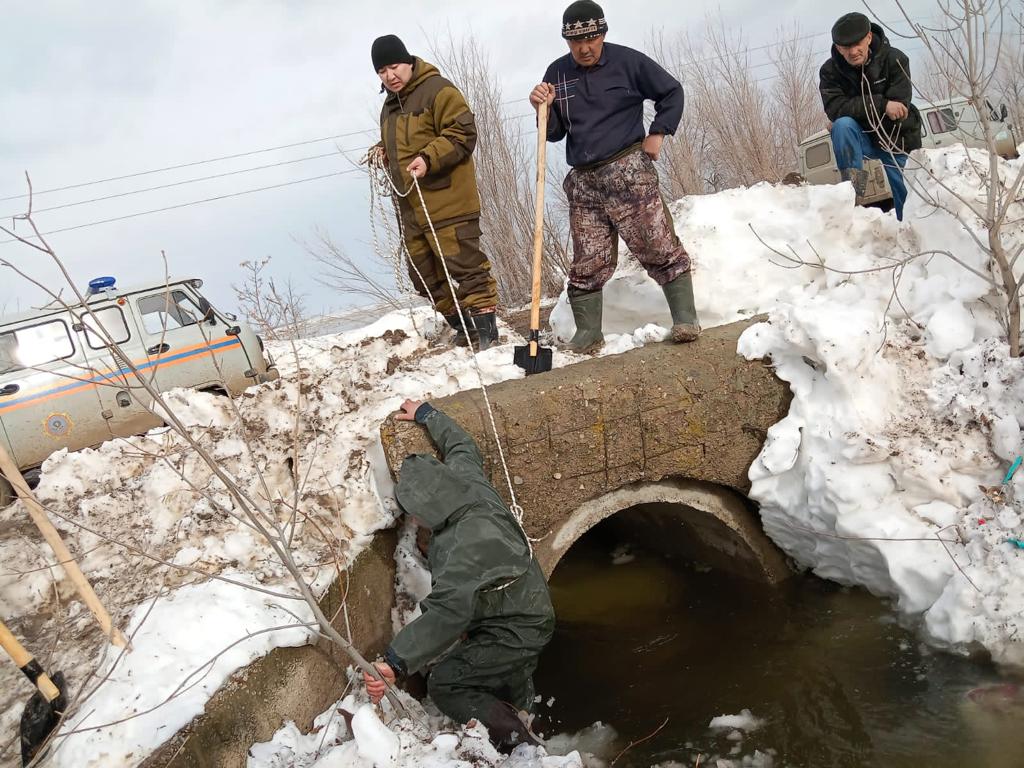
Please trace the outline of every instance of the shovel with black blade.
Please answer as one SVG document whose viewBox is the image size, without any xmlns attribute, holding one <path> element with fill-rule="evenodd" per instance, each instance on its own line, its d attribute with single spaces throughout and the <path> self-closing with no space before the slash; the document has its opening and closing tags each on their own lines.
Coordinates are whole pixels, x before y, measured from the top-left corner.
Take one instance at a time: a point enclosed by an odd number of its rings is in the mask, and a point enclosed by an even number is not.
<svg viewBox="0 0 1024 768">
<path fill-rule="evenodd" d="M 51 734 L 60 722 L 66 707 L 66 684 L 62 672 L 57 672 L 51 677 L 46 674 L 39 663 L 21 644 L 0 620 L 0 644 L 24 674 L 38 689 L 29 700 L 22 715 L 20 726 L 20 735 L 23 766 L 27 766 L 46 743 Z"/>
<path fill-rule="evenodd" d="M 548 107 L 545 101 L 538 106 L 538 134 L 535 221 L 533 252 L 532 296 L 529 342 L 527 346 L 518 346 L 514 348 L 514 363 L 525 370 L 526 375 L 550 371 L 552 367 L 552 352 L 550 348 L 541 347 L 539 341 L 541 282 L 543 235 L 544 195 L 546 171 L 546 154 Z"/>
</svg>

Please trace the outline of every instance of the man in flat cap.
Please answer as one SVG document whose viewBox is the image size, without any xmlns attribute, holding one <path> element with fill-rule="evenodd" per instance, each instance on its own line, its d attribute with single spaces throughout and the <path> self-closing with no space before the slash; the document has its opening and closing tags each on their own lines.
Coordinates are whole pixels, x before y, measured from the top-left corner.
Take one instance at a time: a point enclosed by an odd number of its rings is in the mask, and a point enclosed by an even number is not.
<svg viewBox="0 0 1024 768">
<path fill-rule="evenodd" d="M 490 263 L 480 247 L 480 203 L 472 155 L 477 137 L 474 116 L 460 91 L 431 64 L 409 54 L 403 42 L 395 34 L 376 38 L 371 47 L 372 64 L 387 94 L 380 116 L 381 141 L 376 148 L 377 159 L 385 161 L 394 186 L 403 193 L 411 187 L 413 178 L 418 179 L 426 210 L 415 191 L 404 197 L 398 196 L 399 221 L 410 261 L 409 273 L 416 291 L 432 302 L 456 332 L 456 344 L 476 343 L 482 352 L 498 340 L 495 312 L 498 302 L 496 283 L 490 272 Z M 456 295 L 464 315 L 470 338 L 466 339 L 442 262 L 442 254 L 456 287 Z M 440 253 L 427 219 L 428 212 L 441 248 Z"/>
<path fill-rule="evenodd" d="M 590 0 L 577 0 L 563 13 L 562 34 L 571 52 L 553 62 L 529 97 L 535 109 L 546 103 L 550 109 L 547 137 L 549 141 L 567 140 L 566 157 L 571 169 L 563 184 L 570 206 L 570 226 L 574 251 L 568 282 L 568 295 L 577 328 L 569 347 L 578 352 L 594 351 L 602 342 L 602 288 L 615 271 L 619 236 L 665 293 L 673 320 L 672 337 L 677 343 L 696 340 L 701 329 L 694 305 L 690 258 L 675 233 L 673 221 L 661 196 L 655 165 L 665 136 L 675 132 L 682 116 L 684 97 L 681 84 L 653 60 L 635 49 L 604 42 L 608 26 L 602 8 Z M 648 130 L 644 130 L 644 100 L 654 100 L 655 115 Z"/>
<path fill-rule="evenodd" d="M 860 13 L 854 12 L 843 16 L 833 25 L 831 57 L 820 68 L 820 92 L 826 114 L 832 123 L 831 136 L 837 164 L 843 179 L 852 181 L 858 197 L 865 194 L 868 176 L 862 165 L 867 157 L 882 161 L 891 190 L 897 218 L 901 220 L 907 191 L 903 175 L 908 153 L 921 147 L 921 119 L 917 108 L 911 103 L 912 87 L 908 56 L 890 45 L 882 28 Z"/>
</svg>

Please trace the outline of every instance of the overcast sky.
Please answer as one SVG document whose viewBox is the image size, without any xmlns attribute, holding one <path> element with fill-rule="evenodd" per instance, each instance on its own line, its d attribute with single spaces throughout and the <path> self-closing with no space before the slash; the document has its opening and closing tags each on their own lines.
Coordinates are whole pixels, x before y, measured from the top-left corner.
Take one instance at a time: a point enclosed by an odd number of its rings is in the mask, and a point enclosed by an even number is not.
<svg viewBox="0 0 1024 768">
<path fill-rule="evenodd" d="M 564 3 L 549 0 L 477 1 L 459 0 L 364 2 L 305 0 L 32 0 L 0 0 L 0 70 L 7 74 L 0 96 L 0 199 L 0 214 L 8 227 L 11 215 L 24 211 L 24 171 L 32 175 L 37 224 L 47 232 L 276 185 L 288 186 L 52 234 L 49 241 L 68 263 L 79 285 L 97 275 L 112 274 L 123 284 L 159 280 L 164 272 L 160 252 L 166 252 L 172 274 L 203 277 L 211 300 L 231 311 L 236 303 L 230 284 L 240 281 L 239 262 L 271 256 L 274 276 L 291 278 L 316 312 L 352 303 L 316 283 L 317 267 L 297 243 L 320 226 L 357 258 L 372 260 L 367 179 L 351 165 L 376 138 L 380 86 L 369 60 L 369 45 L 377 35 L 396 32 L 415 55 L 425 52 L 429 38 L 450 28 L 454 35 L 471 34 L 484 43 L 501 78 L 511 114 L 529 114 L 526 95 L 551 60 L 567 52 L 558 32 Z M 605 0 L 610 41 L 640 47 L 653 29 L 698 35 L 708 14 L 719 12 L 729 26 L 745 33 L 750 46 L 765 46 L 798 25 L 824 60 L 830 25 L 840 14 L 864 6 L 813 0 L 729 0 L 707 5 L 665 0 Z M 26 309 L 40 302 L 40 294 L 6 270 L 0 273 L 0 310 Z M 19 244 L 0 243 L 0 255 L 45 281 L 57 281 L 38 253 Z M 300 162 L 45 212 L 50 208 L 293 160 Z M 242 153 L 248 156 L 48 193 L 42 191 Z M 910 0 L 906 7 L 922 18 L 933 16 L 935 0 Z M 871 6 L 885 20 L 901 16 L 893 0 L 879 0 Z M 750 54 L 756 64 L 770 61 L 767 50 Z M 264 152 L 254 151 L 305 142 L 300 146 Z M 767 63 L 758 70 L 768 76 L 774 68 Z"/>
</svg>

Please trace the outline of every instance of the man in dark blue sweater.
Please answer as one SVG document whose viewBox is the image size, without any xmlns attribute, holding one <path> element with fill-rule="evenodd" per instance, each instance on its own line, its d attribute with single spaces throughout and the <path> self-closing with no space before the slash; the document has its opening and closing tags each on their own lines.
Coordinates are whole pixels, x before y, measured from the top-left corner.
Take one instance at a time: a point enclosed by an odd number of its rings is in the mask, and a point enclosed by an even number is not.
<svg viewBox="0 0 1024 768">
<path fill-rule="evenodd" d="M 536 109 L 545 103 L 550 107 L 547 138 L 555 142 L 567 138 L 566 157 L 572 167 L 563 184 L 570 206 L 570 223 L 574 252 L 569 277 L 568 294 L 577 328 L 569 347 L 578 352 L 594 351 L 602 344 L 602 288 L 615 271 L 619 236 L 664 291 L 673 319 L 672 337 L 677 343 L 696 340 L 701 331 L 694 305 L 689 257 L 679 240 L 661 194 L 655 164 L 665 136 L 674 134 L 682 115 L 684 99 L 682 85 L 651 58 L 631 48 L 604 42 L 608 26 L 601 8 L 591 0 L 577 0 L 563 14 L 562 34 L 571 52 L 551 64 L 529 98 Z M 644 131 L 643 101 L 654 100 L 655 115 L 648 131 Z"/>
</svg>

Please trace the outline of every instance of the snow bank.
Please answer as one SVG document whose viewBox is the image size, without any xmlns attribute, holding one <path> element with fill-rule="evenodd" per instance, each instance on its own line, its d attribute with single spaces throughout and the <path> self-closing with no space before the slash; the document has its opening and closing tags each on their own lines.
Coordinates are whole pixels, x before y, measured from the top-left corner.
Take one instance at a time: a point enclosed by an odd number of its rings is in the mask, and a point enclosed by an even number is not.
<svg viewBox="0 0 1024 768">
<path fill-rule="evenodd" d="M 780 378 L 790 383 L 794 398 L 789 415 L 770 430 L 764 449 L 751 469 L 751 497 L 759 502 L 766 531 L 792 558 L 824 577 L 894 598 L 901 613 L 922 618 L 932 641 L 964 649 L 983 645 L 997 661 L 1024 664 L 1018 628 L 1024 623 L 1024 553 L 1003 542 L 1024 535 L 1016 504 L 1000 505 L 986 500 L 978 486 L 998 484 L 1009 460 L 1021 452 L 1020 427 L 1024 412 L 1020 365 L 997 339 L 999 324 L 990 285 L 964 267 L 987 273 L 987 259 L 967 230 L 949 213 L 938 211 L 911 195 L 904 227 L 864 211 L 835 210 L 829 229 L 809 238 L 817 253 L 790 238 L 775 241 L 780 251 L 791 245 L 808 260 L 820 259 L 826 267 L 850 272 L 887 266 L 911 253 L 932 252 L 907 264 L 894 296 L 892 271 L 856 274 L 820 271 L 811 282 L 781 293 L 768 321 L 750 328 L 740 339 L 739 351 L 750 359 L 770 358 Z M 979 197 L 979 175 L 969 166 L 965 149 L 922 152 L 923 164 L 943 179 L 942 187 L 919 169 L 912 183 L 967 218 Z M 1024 242 L 1019 215 L 1010 230 L 1010 244 Z M 793 231 L 815 233 L 810 220 Z"/>
<path fill-rule="evenodd" d="M 76 714 L 64 723 L 49 764 L 62 768 L 132 765 L 203 712 L 207 699 L 236 671 L 276 647 L 305 645 L 311 638 L 310 630 L 294 625 L 311 622 L 313 616 L 303 602 L 272 596 L 216 580 L 182 587 L 168 596 L 137 607 L 127 628 L 132 644 L 131 652 L 110 652 L 98 671 L 94 690 L 79 703 Z M 259 586 L 247 573 L 229 573 L 225 576 L 251 586 Z M 128 717 L 114 728 L 107 724 Z"/>
</svg>

